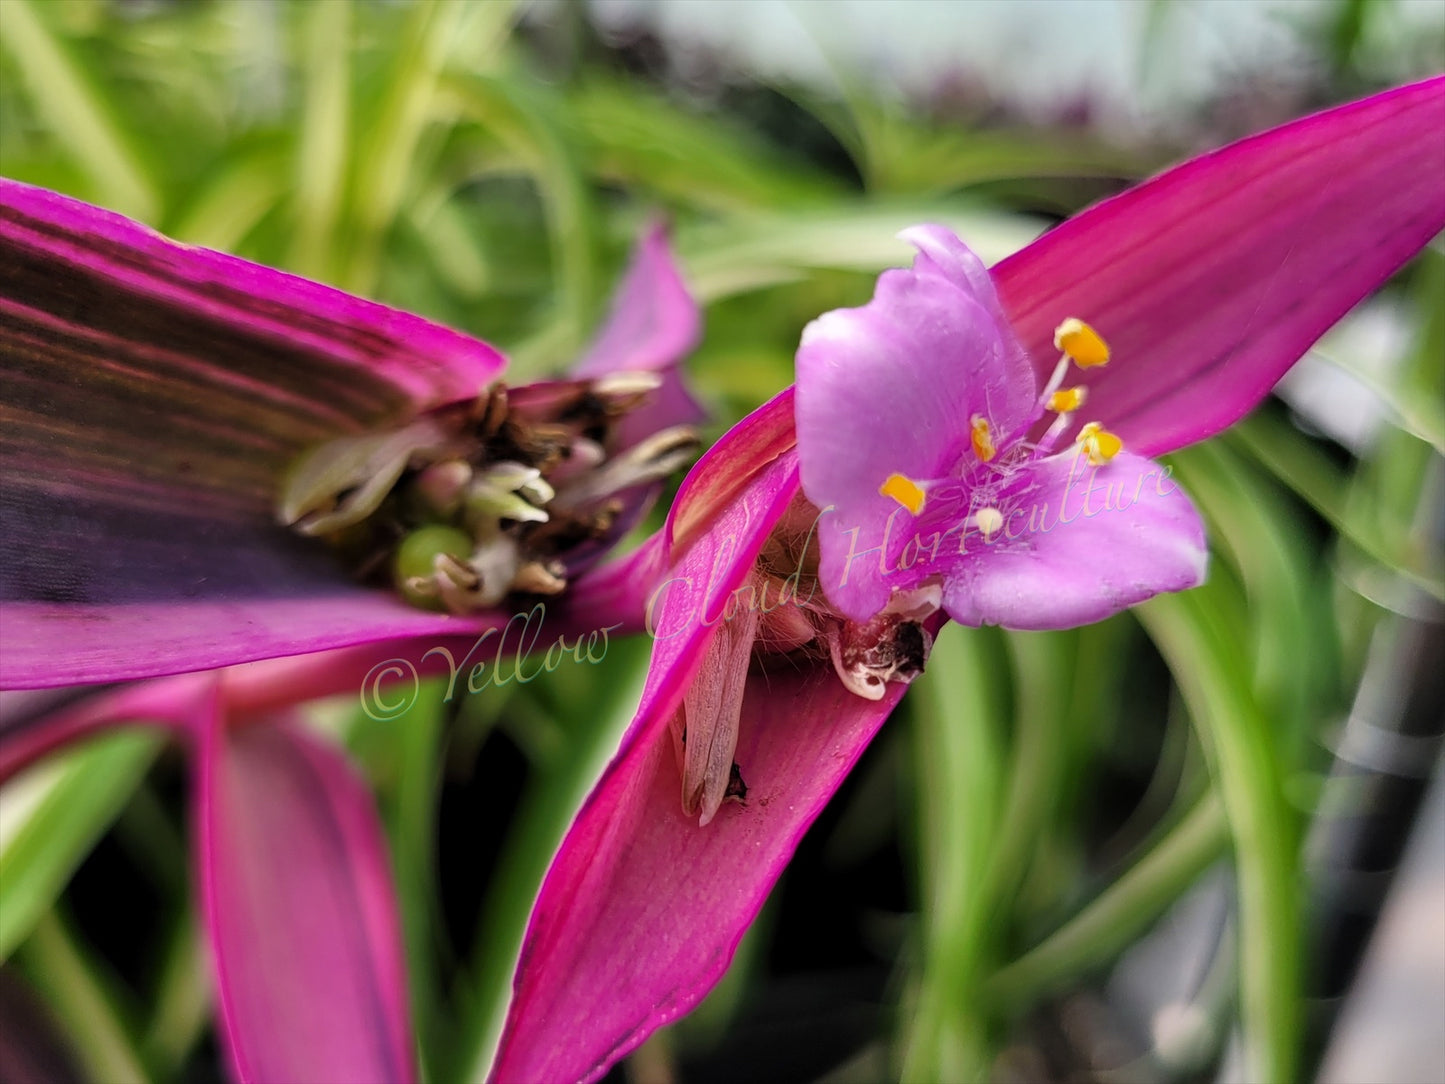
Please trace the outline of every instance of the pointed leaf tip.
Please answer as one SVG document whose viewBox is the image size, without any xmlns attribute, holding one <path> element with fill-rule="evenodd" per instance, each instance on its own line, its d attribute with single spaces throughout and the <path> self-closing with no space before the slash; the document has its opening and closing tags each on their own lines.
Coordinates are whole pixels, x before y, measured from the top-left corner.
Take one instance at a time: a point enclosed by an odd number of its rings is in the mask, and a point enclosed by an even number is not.
<svg viewBox="0 0 1445 1084">
<path fill-rule="evenodd" d="M 1317 338 L 1445 228 L 1445 185 L 1440 184 L 1440 163 L 1445 160 L 1445 80 L 1443 75 L 1319 113 L 1199 156 L 1075 216 L 992 269 L 1004 304 L 1042 379 L 1054 365 L 1053 330 L 1069 316 L 1085 320 L 1109 341 L 1111 365 L 1088 375 L 1089 415 L 1109 425 L 1135 453 L 1154 455 L 1206 438 L 1245 415 Z"/>
</svg>

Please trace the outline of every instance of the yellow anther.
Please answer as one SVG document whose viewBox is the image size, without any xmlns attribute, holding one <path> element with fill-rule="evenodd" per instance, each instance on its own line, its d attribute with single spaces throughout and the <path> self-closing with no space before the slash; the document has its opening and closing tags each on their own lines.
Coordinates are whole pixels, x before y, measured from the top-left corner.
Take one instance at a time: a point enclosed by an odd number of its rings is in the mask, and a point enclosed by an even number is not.
<svg viewBox="0 0 1445 1084">
<path fill-rule="evenodd" d="M 1107 464 L 1123 449 L 1122 440 L 1116 435 L 1107 431 L 1098 422 L 1092 422 L 1082 426 L 1076 442 L 1082 447 L 1090 464 L 1097 467 Z"/>
<path fill-rule="evenodd" d="M 986 540 L 991 539 L 993 535 L 1000 530 L 1004 522 L 1004 517 L 1001 511 L 995 507 L 985 507 L 978 510 L 974 515 L 974 521 Z"/>
<path fill-rule="evenodd" d="M 878 492 L 893 499 L 916 516 L 923 510 L 927 493 L 916 483 L 900 473 L 892 473 L 879 488 Z"/>
<path fill-rule="evenodd" d="M 996 448 L 993 441 L 988 421 L 980 415 L 974 415 L 971 420 L 971 443 L 973 451 L 979 460 L 986 463 L 992 460 L 996 454 Z"/>
<path fill-rule="evenodd" d="M 1080 386 L 1054 392 L 1049 398 L 1047 405 L 1048 410 L 1060 414 L 1071 413 L 1079 409 L 1087 399 L 1087 388 Z"/>
<path fill-rule="evenodd" d="M 1110 358 L 1109 348 L 1101 336 L 1089 325 L 1078 319 L 1070 317 L 1064 320 L 1055 330 L 1054 344 L 1080 368 L 1085 369 L 1107 364 Z"/>
</svg>

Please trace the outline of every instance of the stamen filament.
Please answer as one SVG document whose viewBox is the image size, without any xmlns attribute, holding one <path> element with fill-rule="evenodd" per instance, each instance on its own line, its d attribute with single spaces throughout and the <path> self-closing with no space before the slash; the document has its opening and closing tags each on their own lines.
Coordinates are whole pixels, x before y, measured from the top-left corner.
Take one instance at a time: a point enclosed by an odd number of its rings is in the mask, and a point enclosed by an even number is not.
<svg viewBox="0 0 1445 1084">
<path fill-rule="evenodd" d="M 1056 365 L 1040 397 L 1040 403 L 1046 403 L 1050 398 L 1061 386 L 1067 374 L 1071 360 L 1068 355 L 1064 354 Z"/>
<path fill-rule="evenodd" d="M 690 426 L 676 426 L 654 434 L 610 460 L 582 479 L 564 488 L 558 496 L 557 503 L 565 507 L 576 507 L 604 498 L 632 487 L 660 479 L 675 471 L 689 460 L 699 444 L 698 432 Z"/>
</svg>

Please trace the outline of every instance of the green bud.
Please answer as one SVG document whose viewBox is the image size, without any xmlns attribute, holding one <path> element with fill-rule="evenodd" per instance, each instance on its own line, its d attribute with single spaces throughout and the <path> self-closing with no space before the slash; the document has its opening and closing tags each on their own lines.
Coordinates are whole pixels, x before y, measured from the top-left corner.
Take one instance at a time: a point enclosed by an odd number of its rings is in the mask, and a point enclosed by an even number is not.
<svg viewBox="0 0 1445 1084">
<path fill-rule="evenodd" d="M 398 547 L 393 560 L 394 579 L 397 588 L 408 602 L 424 609 L 441 610 L 445 608 L 435 581 L 437 557 L 444 554 L 464 563 L 468 560 L 473 548 L 473 541 L 465 532 L 456 528 L 438 525 L 429 525 L 414 530 L 404 538 Z"/>
</svg>

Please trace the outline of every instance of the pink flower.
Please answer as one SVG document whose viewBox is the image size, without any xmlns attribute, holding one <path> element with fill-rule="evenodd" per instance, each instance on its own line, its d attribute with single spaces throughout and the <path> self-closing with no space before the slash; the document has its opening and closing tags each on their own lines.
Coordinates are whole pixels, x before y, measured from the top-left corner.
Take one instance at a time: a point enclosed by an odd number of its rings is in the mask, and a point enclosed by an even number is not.
<svg viewBox="0 0 1445 1084">
<path fill-rule="evenodd" d="M 1177 491 L 1145 495 L 1147 457 L 1209 437 L 1247 413 L 1318 336 L 1444 228 L 1445 78 L 1436 78 L 1309 117 L 1193 160 L 1078 215 L 984 276 L 964 249 L 933 228 L 910 233 L 922 252 L 912 271 L 886 273 L 870 306 L 825 316 L 803 340 L 796 393 L 788 391 L 740 423 L 694 467 L 664 530 L 668 572 L 649 612 L 657 640 L 638 715 L 554 859 L 535 906 L 493 1075 L 499 1082 L 594 1080 L 653 1031 L 689 1011 L 718 979 L 798 842 L 903 694 L 944 611 L 960 620 L 1051 627 L 1098 618 L 1159 590 L 1186 587 L 1202 574 L 1202 542 L 1191 506 Z M 1100 473 L 1143 501 L 1132 516 L 1115 508 L 1040 539 L 1038 529 L 1007 539 L 1011 500 L 1061 500 L 1060 473 L 1079 453 L 1036 446 L 1050 422 L 1035 420 L 1037 393 L 1056 370 L 1055 330 L 1069 317 L 1087 321 L 1109 340 L 1111 364 L 1087 375 L 1087 414 L 1124 448 Z M 962 524 L 1003 539 L 933 563 L 899 567 L 913 531 L 883 547 L 881 524 L 920 495 L 897 483 L 879 495 L 895 472 L 922 493 L 925 536 Z M 882 546 L 884 567 L 841 584 L 854 526 L 860 547 Z M 974 442 L 976 414 L 1006 472 L 992 493 Z M 1099 437 L 1083 456 L 1108 460 L 1115 442 Z M 821 566 L 806 556 L 815 527 L 822 547 Z M 1003 520 L 985 532 L 980 509 L 993 507 Z M 836 523 L 817 519 L 821 502 L 837 503 Z"/>
<path fill-rule="evenodd" d="M 869 306 L 828 313 L 806 328 L 798 355 L 797 427 L 803 491 L 814 506 L 826 510 L 819 523 L 821 589 L 841 613 L 861 623 L 905 597 L 930 613 L 941 607 L 957 622 L 1025 629 L 1068 628 L 1102 619 L 1162 591 L 1186 589 L 1202 582 L 1207 559 L 1203 522 L 1161 465 L 1120 448 L 1118 439 L 1095 423 L 1079 428 L 1075 418 L 1090 411 L 1088 374 L 1107 364 L 1107 349 L 1095 330 L 1075 319 L 1056 338 L 1083 360 L 1063 356 L 1041 394 L 1031 361 L 1012 333 L 983 264 L 956 238 L 940 227 L 916 227 L 903 235 L 920 249 L 912 270 L 885 272 Z M 1061 388 L 1074 366 L 1080 366 L 1083 382 Z M 1078 441 L 1061 439 L 1077 429 Z"/>
</svg>

